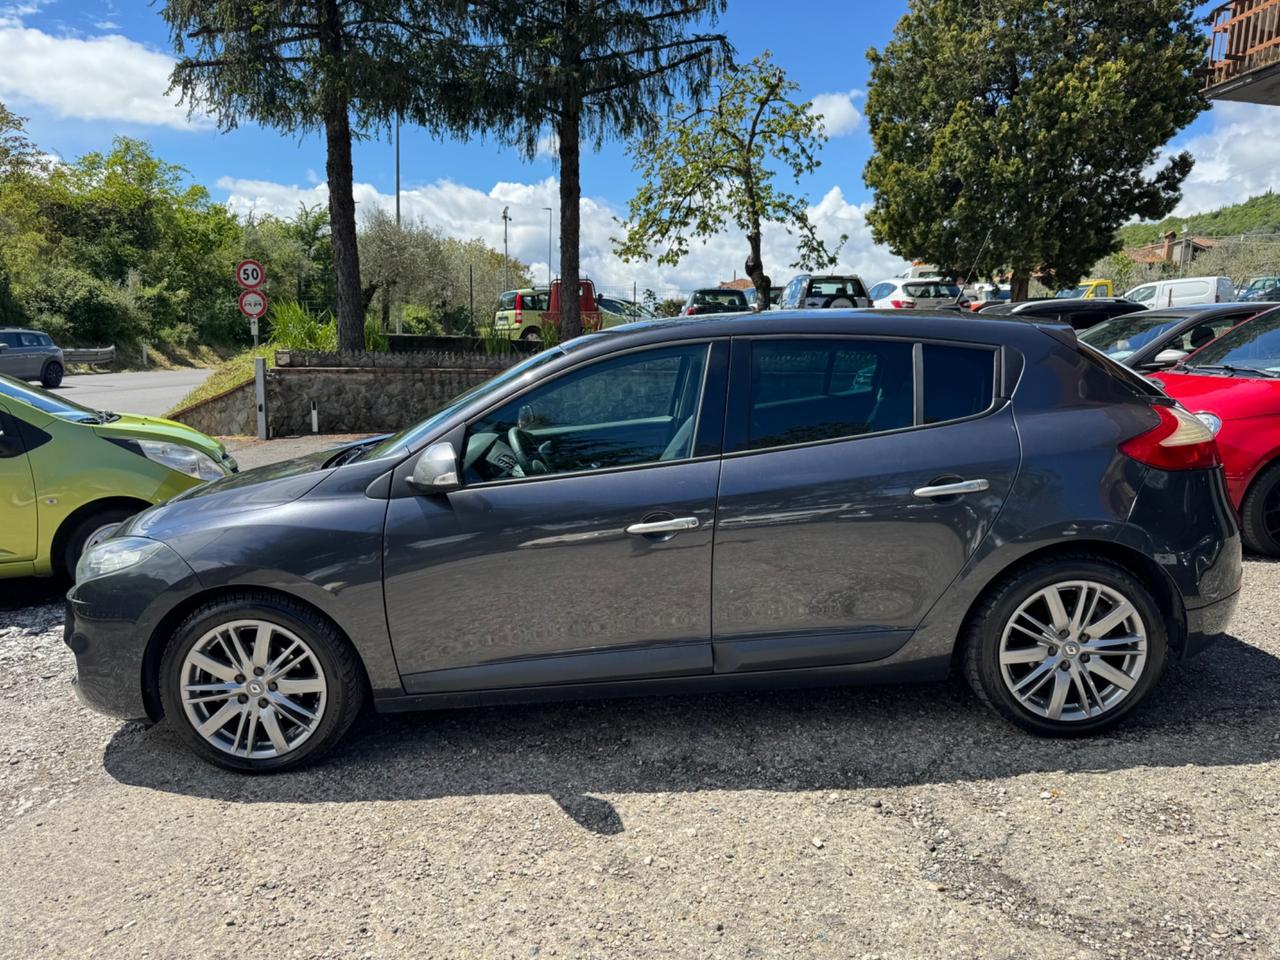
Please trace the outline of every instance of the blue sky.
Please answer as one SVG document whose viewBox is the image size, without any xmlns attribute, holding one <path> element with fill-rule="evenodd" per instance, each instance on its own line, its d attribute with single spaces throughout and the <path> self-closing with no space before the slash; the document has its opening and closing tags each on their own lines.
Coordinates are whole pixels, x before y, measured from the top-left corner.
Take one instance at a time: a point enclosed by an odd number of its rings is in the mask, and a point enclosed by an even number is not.
<svg viewBox="0 0 1280 960">
<path fill-rule="evenodd" d="M 156 4 L 79 0 L 0 0 L 0 100 L 29 118 L 28 131 L 45 150 L 69 158 L 107 146 L 118 133 L 147 139 L 164 159 L 181 164 L 218 199 L 240 212 L 290 212 L 300 203 L 324 202 L 324 151 L 318 137 L 288 137 L 253 125 L 225 133 L 203 120 L 190 121 L 163 93 L 173 54 Z M 902 266 L 900 260 L 872 242 L 862 214 L 870 198 L 860 176 L 871 146 L 860 112 L 868 75 L 864 49 L 885 43 L 907 0 L 790 0 L 783 15 L 771 0 L 733 0 L 721 25 L 744 60 L 769 48 L 807 98 L 819 98 L 832 129 L 820 169 L 801 185 L 826 236 L 850 235 L 841 263 L 874 283 Z M 512 208 L 511 251 L 533 265 L 536 276 L 547 271 L 547 206 L 558 208 L 555 166 L 548 156 L 527 162 L 495 141 L 441 141 L 417 129 L 403 130 L 403 201 L 408 214 L 452 235 L 480 236 L 501 248 L 501 209 Z M 583 255 L 586 268 L 614 293 L 628 292 L 633 283 L 668 293 L 742 273 L 742 237 L 727 235 L 696 248 L 678 269 L 619 264 L 610 254 L 609 240 L 636 184 L 623 145 L 614 141 L 583 161 Z M 1235 105 L 1206 113 L 1175 141 L 1195 152 L 1200 164 L 1187 187 L 1183 213 L 1220 206 L 1280 184 L 1280 147 L 1253 132 L 1275 124 L 1277 112 Z M 354 158 L 359 203 L 389 205 L 394 188 L 393 151 L 383 138 L 358 144 Z M 775 281 L 790 274 L 791 246 L 784 233 L 776 231 L 766 237 L 766 256 Z"/>
</svg>

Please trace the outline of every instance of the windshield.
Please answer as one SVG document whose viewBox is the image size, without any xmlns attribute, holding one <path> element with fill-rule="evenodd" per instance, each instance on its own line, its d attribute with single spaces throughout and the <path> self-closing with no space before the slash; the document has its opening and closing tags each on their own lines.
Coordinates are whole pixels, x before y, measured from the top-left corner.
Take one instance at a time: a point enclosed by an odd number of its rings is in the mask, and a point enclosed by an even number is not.
<svg viewBox="0 0 1280 960">
<path fill-rule="evenodd" d="M 363 453 L 359 459 L 380 457 L 401 448 L 411 448 L 427 436 L 442 422 L 458 409 L 473 400 L 498 391 L 516 379 L 564 355 L 562 348 L 556 347 L 532 356 L 454 398 L 443 407 L 431 413 L 427 418 L 380 442 Z"/>
<path fill-rule="evenodd" d="M 100 423 L 118 419 L 115 415 L 93 410 L 62 398 L 37 387 L 0 375 L 0 395 L 21 401 L 47 414 L 71 421 Z"/>
<path fill-rule="evenodd" d="M 1122 360 L 1177 326 L 1184 318 L 1180 316 L 1171 316 L 1152 313 L 1139 312 L 1121 316 L 1098 324 L 1079 334 L 1079 339 L 1112 358 Z"/>
<path fill-rule="evenodd" d="M 1083 285 L 1060 291 L 1055 296 L 1059 299 L 1074 299 L 1083 298 L 1089 289 L 1087 286 Z"/>
<path fill-rule="evenodd" d="M 1244 294 L 1250 294 L 1257 293 L 1271 289 L 1280 285 L 1280 277 L 1265 277 L 1254 279 L 1245 289 Z"/>
<path fill-rule="evenodd" d="M 1188 368 L 1203 366 L 1228 366 L 1244 370 L 1251 369 L 1280 374 L 1280 308 L 1263 314 L 1234 328 L 1192 355 L 1186 364 Z"/>
</svg>

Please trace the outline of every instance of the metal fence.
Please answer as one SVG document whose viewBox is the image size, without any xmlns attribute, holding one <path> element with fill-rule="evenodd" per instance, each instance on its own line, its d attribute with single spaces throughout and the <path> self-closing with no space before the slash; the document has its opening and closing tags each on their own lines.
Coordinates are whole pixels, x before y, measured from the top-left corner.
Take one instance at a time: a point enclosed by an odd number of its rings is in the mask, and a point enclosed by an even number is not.
<svg viewBox="0 0 1280 960">
<path fill-rule="evenodd" d="M 114 362 L 116 355 L 116 346 L 100 348 L 65 348 L 63 352 L 64 360 L 68 363 L 94 365 L 108 364 Z"/>
</svg>

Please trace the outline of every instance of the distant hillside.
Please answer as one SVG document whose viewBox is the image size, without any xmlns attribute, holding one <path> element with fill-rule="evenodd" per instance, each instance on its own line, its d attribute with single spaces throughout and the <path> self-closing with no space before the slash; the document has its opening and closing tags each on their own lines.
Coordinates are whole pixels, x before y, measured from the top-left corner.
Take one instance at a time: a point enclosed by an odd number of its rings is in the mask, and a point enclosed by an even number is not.
<svg viewBox="0 0 1280 960">
<path fill-rule="evenodd" d="M 1158 223 L 1133 224 L 1118 231 L 1125 248 L 1154 243 L 1170 230 L 1181 233 L 1184 227 L 1194 236 L 1226 236 L 1257 233 L 1280 233 L 1280 194 L 1268 192 L 1241 203 L 1210 212 L 1184 217 L 1170 217 Z"/>
</svg>

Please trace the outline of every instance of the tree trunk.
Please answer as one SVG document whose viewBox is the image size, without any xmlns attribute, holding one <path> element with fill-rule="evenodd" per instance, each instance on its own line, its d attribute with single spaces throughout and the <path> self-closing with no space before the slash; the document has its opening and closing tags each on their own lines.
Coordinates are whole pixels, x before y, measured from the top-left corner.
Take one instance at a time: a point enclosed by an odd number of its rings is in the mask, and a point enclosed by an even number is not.
<svg viewBox="0 0 1280 960">
<path fill-rule="evenodd" d="M 1030 276 L 1015 271 L 1010 280 L 1011 294 L 1010 298 L 1011 302 L 1026 301 L 1029 297 L 1029 292 Z"/>
<path fill-rule="evenodd" d="M 745 264 L 746 273 L 751 280 L 756 292 L 755 312 L 761 312 L 769 308 L 770 302 L 771 279 L 764 273 L 762 261 L 761 234 L 757 224 L 748 237 L 750 252 Z"/>
<path fill-rule="evenodd" d="M 338 345 L 340 351 L 362 352 L 365 348 L 364 325 L 365 303 L 361 286 L 353 187 L 352 140 L 349 118 L 349 99 L 345 93 L 330 89 L 324 97 L 324 118 L 327 154 L 326 165 L 331 235 L 336 283 L 335 298 L 336 302 Z M 324 56 L 336 62 L 344 58 L 341 11 L 336 0 L 324 0 L 320 9 L 319 43 Z"/>
<path fill-rule="evenodd" d="M 579 297 L 580 275 L 579 248 L 580 230 L 580 102 L 565 102 L 558 128 L 560 169 L 560 246 L 561 308 L 560 339 L 565 340 L 578 336 L 582 329 Z"/>
</svg>

